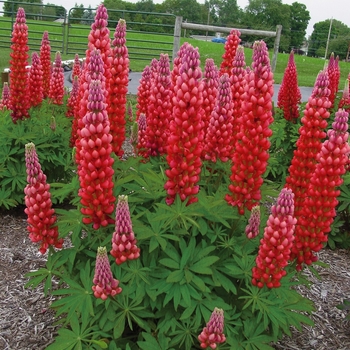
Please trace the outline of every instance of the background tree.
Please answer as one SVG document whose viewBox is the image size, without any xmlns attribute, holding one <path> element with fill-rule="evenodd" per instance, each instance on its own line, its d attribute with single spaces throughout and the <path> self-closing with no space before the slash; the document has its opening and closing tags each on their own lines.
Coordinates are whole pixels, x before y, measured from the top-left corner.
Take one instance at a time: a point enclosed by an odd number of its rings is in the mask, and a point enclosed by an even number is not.
<svg viewBox="0 0 350 350">
<path fill-rule="evenodd" d="M 345 59 L 348 48 L 350 37 L 350 28 L 341 22 L 337 20 L 333 19 L 330 34 L 330 40 L 329 42 L 328 53 L 334 52 L 335 56 L 338 55 L 340 59 Z M 308 56 L 319 57 L 324 57 L 327 43 L 328 36 L 330 25 L 331 19 L 316 23 L 313 27 L 313 31 L 310 37 L 309 41 Z"/>
<path fill-rule="evenodd" d="M 220 19 L 220 23 L 226 26 L 231 27 L 238 27 L 236 26 L 240 23 L 242 16 L 242 11 L 238 5 L 237 4 L 237 0 L 221 0 L 219 1 L 218 2 L 218 16 Z"/>
<path fill-rule="evenodd" d="M 245 28 L 275 31 L 277 25 L 282 25 L 282 34 L 280 44 L 280 51 L 289 51 L 290 41 L 290 20 L 291 16 L 290 14 L 291 10 L 289 5 L 282 4 L 282 0 L 249 0 L 249 4 L 245 9 L 242 23 Z M 274 43 L 274 38 L 255 38 L 251 36 L 247 37 L 242 35 L 242 40 L 251 42 L 258 39 L 264 39 L 264 40 L 269 48 L 273 47 Z"/>
<path fill-rule="evenodd" d="M 305 39 L 307 26 L 311 17 L 309 12 L 304 4 L 295 2 L 290 5 L 290 49 L 300 48 L 302 45 Z"/>
<path fill-rule="evenodd" d="M 69 14 L 70 19 L 70 23 L 80 24 L 82 18 L 84 13 L 84 6 L 83 4 L 77 5 L 79 4 L 75 3 L 74 8 L 70 9 Z"/>
<path fill-rule="evenodd" d="M 92 10 L 91 6 L 89 4 L 89 8 L 86 10 L 84 12 L 82 16 L 81 24 L 87 25 L 91 25 L 94 21 L 95 14 Z"/>
</svg>

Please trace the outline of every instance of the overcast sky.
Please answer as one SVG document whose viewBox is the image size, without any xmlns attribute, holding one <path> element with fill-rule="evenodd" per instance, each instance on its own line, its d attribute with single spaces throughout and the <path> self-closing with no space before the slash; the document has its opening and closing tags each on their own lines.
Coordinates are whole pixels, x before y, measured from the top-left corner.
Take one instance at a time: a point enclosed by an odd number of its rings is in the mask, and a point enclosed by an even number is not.
<svg viewBox="0 0 350 350">
<path fill-rule="evenodd" d="M 311 35 L 313 29 L 313 25 L 318 22 L 333 18 L 342 22 L 350 28 L 350 5 L 349 0 L 282 0 L 282 3 L 287 4 L 291 4 L 294 2 L 304 3 L 310 13 L 311 20 L 307 29 L 307 35 Z M 96 8 L 101 2 L 100 0 L 52 0 L 44 0 L 44 3 L 50 3 L 60 5 L 68 9 L 74 6 L 76 2 L 79 6 L 82 2 L 87 8 L 90 4 L 92 8 Z M 237 0 L 238 6 L 244 9 L 250 1 L 246 0 Z M 153 0 L 154 3 L 162 3 L 164 0 Z M 204 3 L 204 0 L 196 0 L 200 3 Z M 130 0 L 130 2 L 137 2 L 137 0 Z"/>
</svg>

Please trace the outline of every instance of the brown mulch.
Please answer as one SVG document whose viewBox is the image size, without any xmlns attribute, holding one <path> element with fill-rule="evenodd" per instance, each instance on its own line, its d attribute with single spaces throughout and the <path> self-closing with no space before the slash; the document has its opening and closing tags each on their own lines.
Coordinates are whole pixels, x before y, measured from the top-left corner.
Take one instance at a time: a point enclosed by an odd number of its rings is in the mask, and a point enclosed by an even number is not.
<svg viewBox="0 0 350 350">
<path fill-rule="evenodd" d="M 45 256 L 40 255 L 36 246 L 29 241 L 26 228 L 26 218 L 21 210 L 10 213 L 0 213 L 0 349 L 11 350 L 45 349 L 53 340 L 57 327 L 53 325 L 54 321 L 54 312 L 49 308 L 53 298 L 50 296 L 44 297 L 42 287 L 25 289 L 24 284 L 29 280 L 24 276 L 28 272 L 45 266 Z M 313 284 L 309 289 L 303 286 L 298 287 L 299 292 L 313 301 L 316 309 L 312 316 L 315 327 L 304 326 L 302 332 L 293 329 L 291 338 L 287 336 L 273 346 L 278 350 L 325 350 L 350 350 L 350 323 L 345 318 L 347 311 L 340 310 L 335 306 L 350 298 L 350 252 L 346 250 L 334 250 L 324 249 L 319 254 L 319 260 L 328 264 L 330 268 L 315 267 L 323 279 L 319 280 L 307 270 L 305 270 Z"/>
</svg>

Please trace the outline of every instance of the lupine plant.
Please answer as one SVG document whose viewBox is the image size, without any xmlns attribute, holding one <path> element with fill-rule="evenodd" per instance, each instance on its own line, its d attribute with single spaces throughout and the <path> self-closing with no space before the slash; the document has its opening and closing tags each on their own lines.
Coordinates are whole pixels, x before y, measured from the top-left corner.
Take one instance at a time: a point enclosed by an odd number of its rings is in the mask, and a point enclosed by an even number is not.
<svg viewBox="0 0 350 350">
<path fill-rule="evenodd" d="M 105 39 L 106 10 L 100 7 L 89 40 L 88 57 L 81 88 L 84 98 L 77 102 L 84 112 L 78 131 L 79 138 L 72 155 L 68 145 L 71 123 L 61 105 L 61 115 L 55 115 L 55 130 L 51 130 L 50 121 L 44 114 L 16 124 L 12 123 L 9 111 L 2 112 L 7 119 L 7 127 L 21 139 L 37 139 L 37 150 L 43 165 L 48 162 L 47 144 L 51 145 L 52 159 L 57 167 L 47 174 L 55 179 L 48 194 L 48 186 L 40 185 L 45 179 L 33 154 L 33 146 L 27 146 L 29 183 L 13 180 L 14 171 L 8 171 L 5 179 L 0 171 L 0 196 L 12 191 L 8 184 L 25 187 L 27 211 L 35 223 L 55 224 L 46 228 L 35 226 L 35 232 L 47 248 L 47 266 L 28 273 L 28 287 L 43 284 L 44 293 L 55 296 L 52 306 L 61 328 L 48 350 L 101 348 L 114 350 L 149 349 L 187 350 L 205 348 L 210 349 L 269 349 L 284 334 L 291 335 L 290 326 L 300 329 L 303 323 L 313 325 L 308 316 L 313 310 L 312 302 L 300 295 L 293 286 L 308 282 L 305 274 L 295 268 L 302 265 L 295 255 L 294 241 L 303 241 L 292 234 L 298 227 L 296 214 L 298 195 L 308 204 L 299 223 L 306 226 L 317 217 L 321 217 L 312 233 L 317 250 L 327 237 L 339 193 L 338 188 L 348 160 L 347 129 L 347 112 L 339 109 L 327 140 L 318 148 L 319 152 L 309 153 L 312 172 L 307 180 L 306 195 L 297 187 L 298 181 L 271 183 L 264 175 L 269 151 L 270 125 L 272 121 L 272 77 L 265 42 L 257 41 L 254 45 L 253 66 L 241 73 L 241 86 L 234 80 L 235 87 L 218 94 L 217 114 L 223 116 L 230 93 L 243 91 L 240 110 L 242 126 L 238 133 L 234 155 L 219 167 L 211 161 L 203 159 L 204 76 L 199 65 L 200 53 L 189 44 L 184 45 L 172 72 L 173 112 L 171 117 L 166 155 L 145 158 L 142 152 L 146 118 L 142 112 L 138 116 L 138 144 L 136 154 L 122 159 L 113 156 L 108 116 L 107 77 L 111 68 L 103 62 L 101 50 L 94 46 Z M 320 75 L 312 97 L 306 106 L 300 137 L 305 144 L 305 136 L 325 136 L 323 121 L 310 117 L 317 114 L 325 119 L 329 108 L 325 75 Z M 0 166 L 15 168 L 16 138 L 6 150 L 6 133 L 0 133 L 1 143 L 5 145 L 0 158 Z M 231 185 L 244 189 L 242 206 L 230 205 L 225 197 Z M 299 157 L 293 163 L 297 168 L 291 176 L 301 175 L 304 158 Z M 54 151 L 58 147 L 68 149 L 67 165 Z M 227 75 L 221 74 L 221 88 L 228 85 Z M 154 60 L 154 78 L 161 62 Z M 23 164 L 25 174 L 26 163 L 23 155 L 17 163 Z M 65 204 L 64 208 L 52 208 L 59 203 Z M 66 164 L 65 172 L 55 172 Z M 224 125 L 218 117 L 220 131 Z M 319 124 L 310 129 L 313 120 Z M 63 176 L 69 172 L 69 181 Z M 230 191 L 230 201 L 235 193 Z M 66 243 L 59 249 L 63 239 Z"/>
</svg>

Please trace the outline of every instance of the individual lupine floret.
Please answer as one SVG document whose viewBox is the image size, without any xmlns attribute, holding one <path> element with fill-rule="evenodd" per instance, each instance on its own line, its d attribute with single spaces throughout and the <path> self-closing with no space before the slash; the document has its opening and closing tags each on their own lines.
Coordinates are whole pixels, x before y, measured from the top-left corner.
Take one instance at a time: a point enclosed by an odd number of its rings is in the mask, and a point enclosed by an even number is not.
<svg viewBox="0 0 350 350">
<path fill-rule="evenodd" d="M 198 339 L 200 342 L 200 347 L 204 349 L 209 348 L 216 349 L 217 345 L 225 342 L 226 338 L 223 332 L 224 328 L 224 310 L 215 307 L 207 324 L 203 329 L 201 333 L 198 337 Z"/>
<path fill-rule="evenodd" d="M 6 107 L 6 109 L 10 109 L 10 89 L 8 83 L 9 82 L 4 82 L 2 93 L 2 97 L 0 101 L 0 110 L 4 110 Z"/>
<path fill-rule="evenodd" d="M 28 27 L 26 23 L 26 18 L 24 9 L 19 6 L 17 13 L 16 20 L 13 27 L 11 42 L 10 65 L 10 78 L 11 90 L 10 99 L 11 117 L 14 124 L 18 120 L 22 120 L 29 117 L 29 110 L 30 106 L 29 102 L 28 85 L 28 73 L 26 68 L 28 65 L 28 60 L 29 56 L 28 53 L 29 49 L 28 44 Z"/>
<path fill-rule="evenodd" d="M 138 134 L 136 150 L 137 155 L 147 158 L 148 157 L 147 140 L 146 133 L 147 125 L 147 121 L 146 116 L 143 112 L 139 117 L 138 122 L 137 120 L 138 126 Z"/>
<path fill-rule="evenodd" d="M 40 50 L 40 61 L 42 66 L 43 76 L 43 97 L 46 98 L 48 97 L 50 88 L 51 72 L 51 48 L 49 39 L 49 35 L 47 31 L 44 31 L 42 38 Z"/>
<path fill-rule="evenodd" d="M 138 248 L 136 244 L 137 242 L 135 235 L 133 231 L 128 202 L 128 197 L 124 195 L 120 195 L 118 198 L 118 201 L 116 209 L 115 228 L 112 238 L 112 249 L 110 253 L 115 259 L 116 264 L 120 265 L 127 260 L 132 260 L 137 259 L 140 255 L 140 248 Z"/>
<path fill-rule="evenodd" d="M 304 205 L 302 214 L 298 219 L 298 223 L 296 227 L 295 234 L 296 239 L 293 248 L 293 257 L 297 257 L 297 269 L 301 270 L 303 262 L 308 265 L 317 260 L 317 256 L 313 253 L 322 249 L 323 245 L 328 239 L 328 234 L 331 229 L 331 225 L 336 215 L 337 198 L 340 194 L 339 186 L 343 183 L 342 175 L 346 172 L 346 168 L 349 158 L 350 147 L 348 143 L 348 119 L 349 113 L 341 109 L 336 113 L 332 128 L 327 131 L 328 138 L 323 142 L 321 149 L 316 158 L 317 163 L 309 183 L 304 201 Z"/>
<path fill-rule="evenodd" d="M 232 73 L 233 63 L 236 53 L 236 51 L 241 41 L 240 37 L 241 33 L 236 29 L 232 29 L 229 35 L 227 36 L 227 40 L 224 47 L 225 52 L 224 53 L 222 57 L 222 61 L 220 67 L 220 75 L 222 75 L 226 72 L 231 78 Z"/>
<path fill-rule="evenodd" d="M 143 70 L 137 91 L 137 95 L 136 116 L 136 120 L 138 120 L 141 114 L 147 115 L 148 104 L 148 100 L 150 95 L 151 85 L 151 71 L 149 66 L 147 65 Z"/>
<path fill-rule="evenodd" d="M 124 153 L 122 146 L 126 136 L 126 129 L 125 131 L 126 120 L 125 116 L 126 112 L 126 96 L 128 91 L 129 73 L 129 65 L 128 50 L 126 44 L 126 23 L 124 19 L 119 19 L 114 35 L 114 39 L 112 42 L 112 58 L 113 62 L 111 70 L 111 77 L 109 83 L 108 115 L 110 120 L 111 134 L 113 138 L 112 143 L 112 147 L 113 151 L 117 156 L 121 157 Z"/>
<path fill-rule="evenodd" d="M 263 237 L 260 241 L 260 245 L 256 261 L 256 265 L 252 270 L 252 284 L 261 288 L 265 285 L 269 288 L 277 288 L 281 286 L 280 280 L 287 274 L 284 268 L 288 265 L 288 263 L 294 238 L 294 232 L 297 221 L 294 215 L 294 193 L 289 189 L 283 188 L 279 194 L 276 205 L 272 206 L 270 215 L 265 228 Z"/>
<path fill-rule="evenodd" d="M 49 99 L 52 104 L 61 105 L 63 104 L 65 90 L 64 89 L 64 71 L 62 65 L 61 55 L 60 52 L 56 52 L 55 60 L 54 64 L 50 81 Z"/>
<path fill-rule="evenodd" d="M 32 55 L 32 61 L 31 66 L 29 72 L 29 85 L 30 99 L 30 103 L 31 107 L 39 106 L 42 102 L 44 97 L 43 92 L 43 74 L 42 67 L 39 55 L 35 52 L 33 52 Z"/>
<path fill-rule="evenodd" d="M 259 233 L 260 221 L 260 206 L 258 205 L 256 205 L 252 208 L 248 224 L 245 229 L 245 231 L 247 238 L 252 239 L 256 237 Z"/>
<path fill-rule="evenodd" d="M 74 78 L 72 84 L 72 88 L 69 94 L 68 100 L 67 103 L 67 107 L 66 114 L 65 112 L 66 117 L 70 118 L 75 116 L 77 112 L 77 106 L 79 90 L 79 80 L 78 76 L 74 76 Z M 77 125 L 73 128 L 72 126 L 72 136 L 73 134 L 73 129 L 75 129 L 74 134 L 76 133 Z M 77 124 L 77 118 L 74 118 L 73 123 L 73 124 Z M 74 143 L 70 145 L 74 147 Z"/>
<path fill-rule="evenodd" d="M 58 238 L 59 233 L 56 225 L 56 220 L 55 211 L 52 207 L 51 195 L 49 191 L 51 186 L 46 181 L 46 176 L 42 171 L 36 151 L 35 145 L 32 143 L 25 144 L 25 152 L 27 179 L 27 184 L 24 190 L 25 196 L 25 201 L 26 209 L 24 210 L 28 217 L 27 220 L 28 224 L 27 228 L 29 232 L 29 237 L 33 243 L 40 243 L 40 251 L 43 255 L 50 245 L 58 248 L 62 248 L 63 240 Z"/>
<path fill-rule="evenodd" d="M 92 289 L 96 298 L 100 298 L 105 301 L 109 295 L 113 297 L 114 296 L 121 293 L 123 289 L 119 285 L 119 281 L 113 277 L 110 264 L 107 253 L 106 247 L 98 247 L 96 258 L 96 263 Z"/>
<path fill-rule="evenodd" d="M 331 107 L 329 108 L 333 108 L 338 90 L 340 77 L 339 60 L 339 59 L 338 55 L 335 59 L 334 54 L 332 51 L 328 64 L 327 69 L 329 80 L 329 86 L 330 92 L 329 99 L 331 103 Z"/>
<path fill-rule="evenodd" d="M 196 195 L 200 189 L 198 185 L 202 162 L 200 158 L 203 150 L 203 137 L 204 133 L 202 120 L 204 113 L 202 106 L 203 100 L 202 93 L 203 89 L 202 74 L 199 64 L 199 57 L 198 48 L 195 49 L 191 46 L 189 46 L 184 54 L 177 81 L 174 88 L 173 105 L 173 117 L 169 126 L 169 133 L 167 153 L 166 159 L 170 169 L 165 170 L 168 180 L 165 185 L 167 193 L 166 203 L 170 205 L 174 202 L 176 195 L 180 196 L 181 201 L 185 201 L 188 197 L 187 205 L 197 201 Z"/>
<path fill-rule="evenodd" d="M 162 155 L 166 153 L 168 134 L 168 128 L 171 116 L 172 116 L 172 93 L 170 77 L 170 63 L 168 54 L 161 54 L 158 65 L 158 69 L 154 79 L 152 81 L 150 95 L 148 101 L 148 108 L 146 116 L 147 120 L 146 136 L 147 144 L 147 148 L 150 156 Z"/>
<path fill-rule="evenodd" d="M 322 141 L 326 136 L 327 119 L 330 117 L 329 109 L 331 106 L 329 99 L 329 81 L 327 71 L 323 71 L 318 74 L 312 94 L 309 98 L 304 110 L 304 114 L 301 120 L 302 125 L 299 131 L 299 137 L 296 143 L 296 149 L 293 154 L 293 158 L 289 167 L 289 174 L 286 178 L 286 182 L 285 187 L 292 189 L 295 196 L 295 215 L 298 220 L 303 214 L 306 194 L 309 183 L 317 162 L 316 157 L 321 148 Z"/>
<path fill-rule="evenodd" d="M 291 51 L 286 69 L 285 68 L 283 79 L 278 94 L 278 106 L 283 112 L 284 118 L 289 121 L 295 122 L 299 115 L 299 109 L 301 102 L 301 93 L 299 88 L 298 83 L 297 71 L 294 58 L 294 51 Z"/>
<path fill-rule="evenodd" d="M 205 159 L 215 162 L 219 159 L 224 162 L 228 161 L 232 157 L 233 145 L 232 133 L 233 127 L 233 118 L 232 114 L 233 110 L 232 93 L 228 74 L 224 73 L 220 78 L 216 103 L 213 111 L 212 112 L 205 138 L 204 149 Z"/>
<path fill-rule="evenodd" d="M 215 64 L 213 59 L 207 58 L 205 64 L 203 82 L 204 83 L 203 92 L 203 105 L 204 113 L 203 120 L 204 138 L 205 138 L 212 113 L 214 109 L 216 102 L 218 90 L 219 80 L 219 73 L 218 69 Z M 204 159 L 204 152 L 203 157 Z"/>
<path fill-rule="evenodd" d="M 84 216 L 83 221 L 86 225 L 92 223 L 95 230 L 102 226 L 106 226 L 114 221 L 111 216 L 114 209 L 113 182 L 113 177 L 114 171 L 112 167 L 114 161 L 111 155 L 112 149 L 111 142 L 113 137 L 109 134 L 110 129 L 108 117 L 104 100 L 104 94 L 99 80 L 94 80 L 90 83 L 89 92 L 88 112 L 82 120 L 84 126 L 80 131 L 79 147 L 77 149 L 76 160 L 79 155 L 79 162 L 78 173 L 80 184 L 80 188 L 78 194 L 81 198 L 81 202 L 82 206 L 81 211 Z"/>
<path fill-rule="evenodd" d="M 244 214 L 245 207 L 250 211 L 253 206 L 257 204 L 261 198 L 261 186 L 263 182 L 262 176 L 266 169 L 269 156 L 268 152 L 270 145 L 269 138 L 273 132 L 269 127 L 273 120 L 272 111 L 273 81 L 273 74 L 271 70 L 267 47 L 264 41 L 256 41 L 253 47 L 253 69 L 250 73 L 246 75 L 246 82 L 244 86 L 245 92 L 242 97 L 241 114 L 237 121 L 241 127 L 236 139 L 235 148 L 232 159 L 233 163 L 231 169 L 232 175 L 230 176 L 231 182 L 229 189 L 232 194 L 227 194 L 225 198 L 228 203 L 234 206 L 237 206 L 240 214 Z"/>
</svg>

